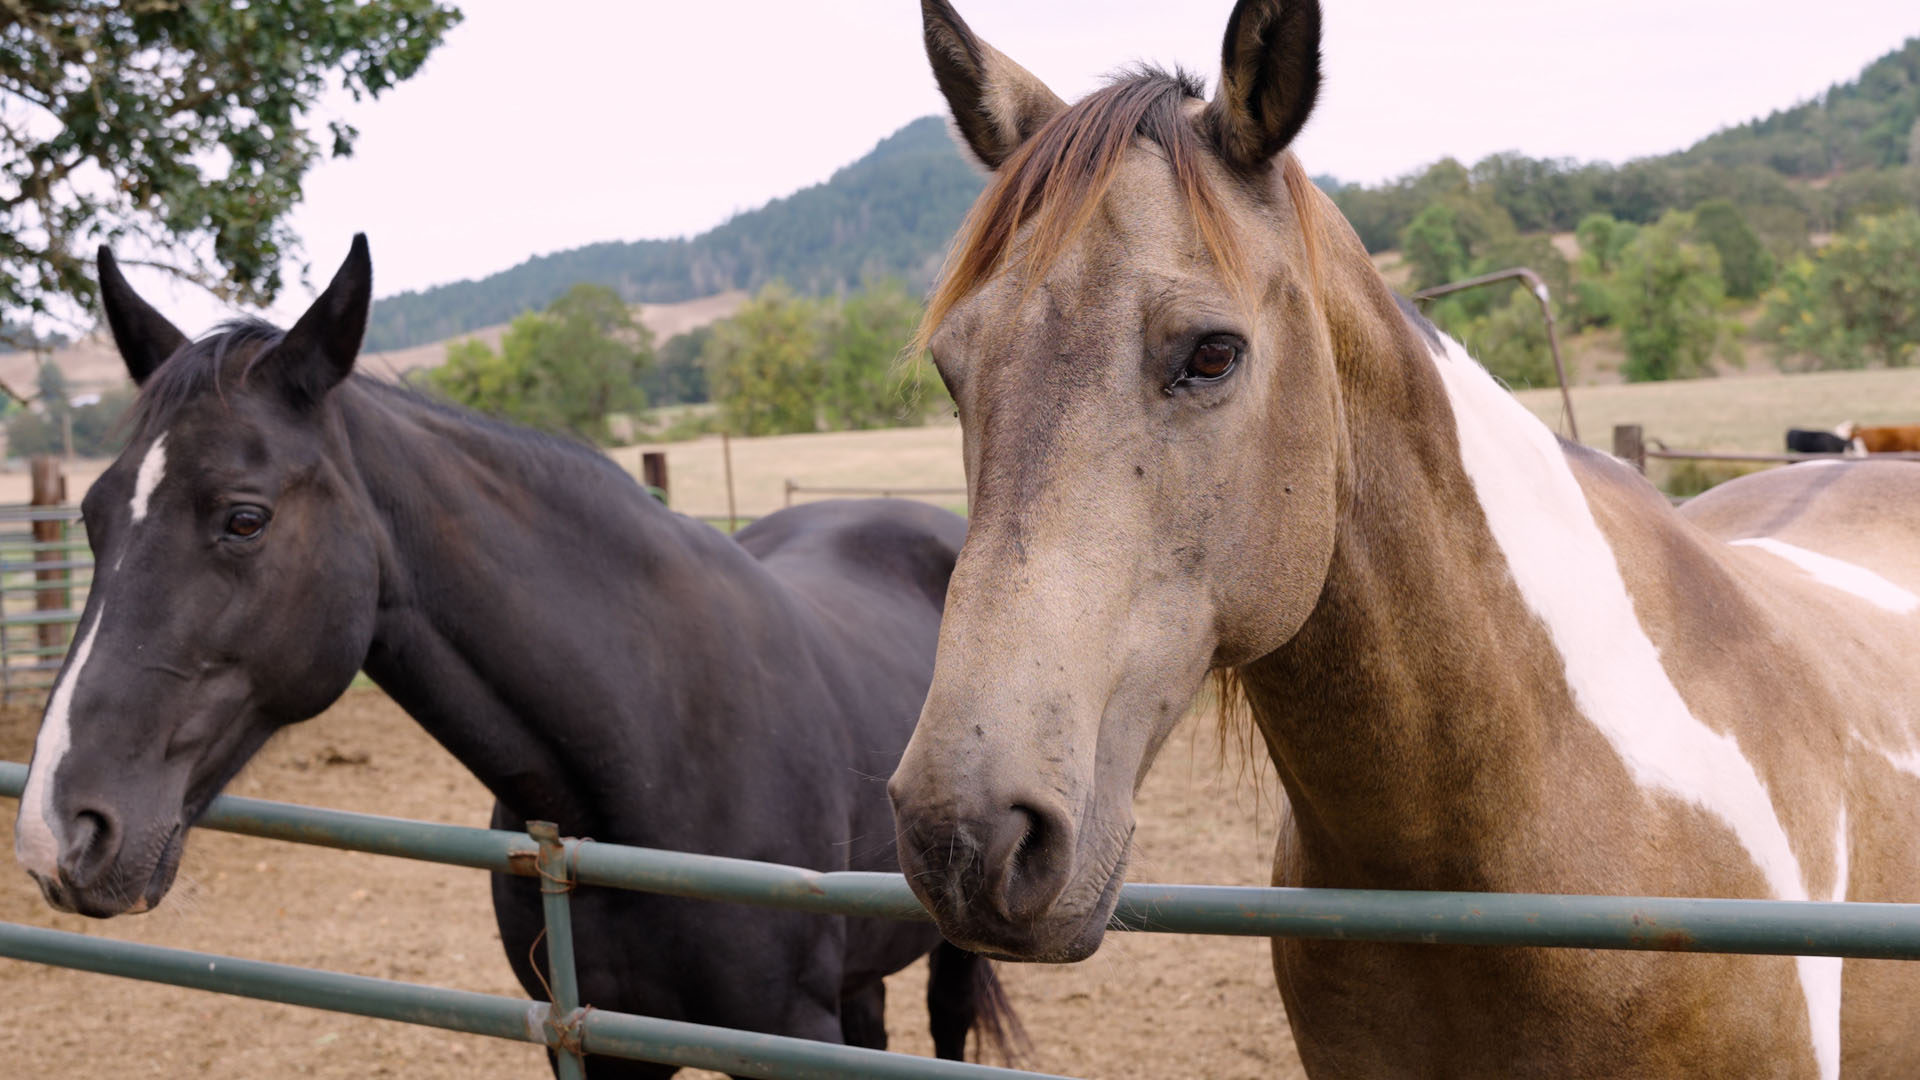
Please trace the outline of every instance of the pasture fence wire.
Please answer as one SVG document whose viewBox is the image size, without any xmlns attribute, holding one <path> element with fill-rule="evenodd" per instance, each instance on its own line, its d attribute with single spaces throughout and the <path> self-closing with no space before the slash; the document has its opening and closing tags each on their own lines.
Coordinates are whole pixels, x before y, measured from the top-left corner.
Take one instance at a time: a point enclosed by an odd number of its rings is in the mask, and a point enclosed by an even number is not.
<svg viewBox="0 0 1920 1080">
<path fill-rule="evenodd" d="M 551 824 L 530 823 L 528 833 L 443 825 L 222 795 L 196 826 L 278 840 L 469 867 L 541 879 L 551 1002 L 537 1002 L 0 923 L 0 956 L 543 1045 L 555 1052 L 563 1079 L 579 1075 L 586 1054 L 660 1062 L 778 1080 L 836 1077 L 953 1078 L 1033 1077 L 1028 1073 L 597 1010 L 581 1000 L 572 963 L 571 895 L 577 886 L 620 888 L 688 898 L 838 915 L 928 920 L 900 874 L 833 872 L 561 837 Z M 1113 930 L 1470 946 L 1517 946 L 1920 959 L 1920 904 L 1709 899 L 1131 884 L 1122 887 Z M 25 784 L 26 765 L 0 761 L 0 796 L 18 798 Z"/>
<path fill-rule="evenodd" d="M 1670 448 L 1662 440 L 1646 438 L 1642 424 L 1615 425 L 1613 432 L 1613 454 L 1645 473 L 1647 460 L 1707 461 L 1772 464 L 1788 464 L 1811 461 L 1833 460 L 1920 461 L 1920 453 L 1910 452 L 1876 453 L 1864 456 L 1846 453 L 1762 452 L 1685 449 Z"/>
<path fill-rule="evenodd" d="M 795 495 L 807 495 L 833 497 L 929 498 L 966 497 L 969 491 L 963 486 L 898 486 L 808 485 L 787 477 L 784 482 L 784 506 L 793 506 Z"/>
</svg>

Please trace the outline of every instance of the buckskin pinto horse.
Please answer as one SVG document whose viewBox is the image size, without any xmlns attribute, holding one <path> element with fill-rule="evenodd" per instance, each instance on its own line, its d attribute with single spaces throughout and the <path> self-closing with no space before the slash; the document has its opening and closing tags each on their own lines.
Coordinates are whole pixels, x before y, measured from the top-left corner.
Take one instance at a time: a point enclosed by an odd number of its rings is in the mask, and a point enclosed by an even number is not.
<svg viewBox="0 0 1920 1080">
<path fill-rule="evenodd" d="M 55 907 L 98 917 L 148 910 L 168 892 L 192 821 L 276 729 L 321 713 L 362 668 L 493 792 L 495 827 L 520 831 L 531 817 L 556 821 L 567 835 L 832 869 L 893 869 L 892 825 L 883 785 L 925 696 L 947 578 L 966 526 L 955 514 L 896 500 L 815 503 L 774 514 L 730 537 L 662 507 L 608 459 L 584 446 L 487 420 L 352 372 L 368 312 L 372 266 L 359 236 L 337 277 L 289 332 L 242 321 L 192 343 L 132 291 L 103 247 L 99 273 L 108 323 L 139 391 L 130 443 L 82 502 L 98 575 L 44 716 L 16 826 L 16 853 Z M 944 943 L 929 926 L 738 908 L 589 887 L 574 895 L 582 998 L 603 1008 L 865 1046 L 885 1046 L 882 977 L 933 951 L 928 999 L 938 1053 L 960 1058 L 971 1025 L 994 1038 L 1006 1005 L 987 962 Z M 507 956 L 530 996 L 546 996 L 529 955 L 543 926 L 537 882 L 496 875 L 493 902 Z M 661 1077 L 673 1067 L 594 1058 L 594 1077 Z"/>
<path fill-rule="evenodd" d="M 1128 859 L 1132 795 L 1157 749 L 1211 671 L 1238 682 L 1288 797 L 1272 880 L 1291 886 L 1907 901 L 1920 897 L 1920 656 L 1912 645 L 1920 588 L 1920 467 L 1865 462 L 1771 471 L 1719 486 L 1679 512 L 1624 463 L 1554 437 L 1465 354 L 1398 299 L 1287 147 L 1309 115 L 1319 82 L 1319 8 L 1301 0 L 1241 0 L 1230 14 L 1219 90 L 1209 102 L 1191 80 L 1148 71 L 1125 75 L 1072 106 L 972 33 L 944 0 L 925 0 L 926 49 L 963 141 L 995 175 L 961 231 L 922 328 L 959 407 L 973 513 L 951 584 L 933 684 L 916 733 L 891 784 L 906 875 L 952 941 L 999 957 L 1071 962 L 1100 945 Z M 1276 940 L 1274 967 L 1301 1056 L 1312 1076 L 1759 1076 L 1914 1075 L 1920 967 L 1895 962 Z"/>
</svg>

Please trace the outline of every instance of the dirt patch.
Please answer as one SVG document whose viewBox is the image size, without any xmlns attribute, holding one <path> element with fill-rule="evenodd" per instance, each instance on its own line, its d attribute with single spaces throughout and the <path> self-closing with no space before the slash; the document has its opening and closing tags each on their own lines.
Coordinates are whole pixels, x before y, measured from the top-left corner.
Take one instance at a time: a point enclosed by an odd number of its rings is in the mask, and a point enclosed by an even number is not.
<svg viewBox="0 0 1920 1080">
<path fill-rule="evenodd" d="M 102 923 L 53 913 L 16 868 L 0 874 L 0 919 L 102 936 L 517 996 L 493 924 L 485 879 L 478 872 L 199 831 L 188 848 L 179 884 L 157 912 Z M 529 1046 L 0 960 L 0 1013 L 18 1033 L 6 1052 L 13 1076 L 404 1076 L 429 1080 L 487 1080 L 549 1076 L 542 1052 Z M 1087 962 L 1067 967 L 1011 966 L 1001 969 L 1039 1052 L 1033 1066 L 1084 1077 L 1289 1077 L 1301 1075 L 1278 1002 L 1264 941 L 1122 933 Z M 486 825 L 490 801 L 484 790 L 381 693 L 355 690 L 327 713 L 276 738 L 231 788 L 232 793 L 465 825 Z M 1170 742 L 1141 797 L 1135 879 L 1227 884 L 1264 884 L 1273 843 L 1273 802 L 1216 767 L 1207 726 L 1190 724 Z M 930 1053 L 917 967 L 890 980 L 889 1023 L 897 1050 Z M 35 713 L 0 711 L 0 759 L 26 760 L 37 723 Z M 0 802 L 0 824 L 11 824 L 12 805 Z"/>
</svg>

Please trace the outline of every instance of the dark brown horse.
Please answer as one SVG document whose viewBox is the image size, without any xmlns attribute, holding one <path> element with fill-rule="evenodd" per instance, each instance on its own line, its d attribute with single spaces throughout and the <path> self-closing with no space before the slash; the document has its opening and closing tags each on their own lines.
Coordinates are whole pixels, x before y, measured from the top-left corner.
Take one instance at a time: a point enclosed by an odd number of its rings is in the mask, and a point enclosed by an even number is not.
<svg viewBox="0 0 1920 1080">
<path fill-rule="evenodd" d="M 363 668 L 495 794 L 497 828 L 548 818 L 572 836 L 832 869 L 888 869 L 896 864 L 884 788 L 927 689 L 940 609 L 964 521 L 920 504 L 882 500 L 812 504 L 769 516 L 733 538 L 665 509 L 598 452 L 488 420 L 351 373 L 367 314 L 372 272 L 360 238 L 337 278 L 290 332 L 247 321 L 192 343 L 132 292 L 103 249 L 99 268 L 108 321 L 140 393 L 130 445 L 84 497 L 84 514 L 97 562 L 95 585 L 45 714 L 18 820 L 15 851 L 54 906 L 98 917 L 149 909 L 168 892 L 193 820 L 274 731 L 324 710 Z M 960 1057 L 969 1025 L 999 1000 L 987 965 L 912 924 L 740 909 L 620 891 L 582 889 L 574 904 L 582 997 L 601 1008 L 868 1046 L 884 1046 L 882 977 L 933 950 L 930 998 L 939 1053 Z M 529 955 L 543 924 L 536 882 L 499 876 L 493 894 L 506 954 L 530 995 L 544 994 Z M 592 1076 L 657 1077 L 672 1068 L 594 1059 Z"/>
<path fill-rule="evenodd" d="M 1010 958 L 1072 961 L 1099 946 L 1127 864 L 1133 792 L 1162 741 L 1210 671 L 1235 674 L 1290 801 L 1273 877 L 1285 885 L 1901 901 L 1920 899 L 1920 467 L 1888 462 L 1795 467 L 1733 481 L 1677 512 L 1629 466 L 1557 440 L 1458 347 L 1396 301 L 1351 230 L 1286 149 L 1312 109 L 1319 78 L 1319 9 L 1307 0 L 1240 0 L 1229 20 L 1218 92 L 1153 71 L 1125 76 L 1071 107 L 975 36 L 942 0 L 924 2 L 928 55 L 968 146 L 996 174 L 965 227 L 929 311 L 931 346 L 963 419 L 973 523 L 952 581 L 935 677 L 919 727 L 892 785 L 907 875 L 953 941 Z M 1536 1076 L 1907 1076 L 1920 1072 L 1920 965 L 1821 958 L 1690 956 L 1279 941 L 1275 968 L 1302 1058 L 1315 1077 Z"/>
</svg>

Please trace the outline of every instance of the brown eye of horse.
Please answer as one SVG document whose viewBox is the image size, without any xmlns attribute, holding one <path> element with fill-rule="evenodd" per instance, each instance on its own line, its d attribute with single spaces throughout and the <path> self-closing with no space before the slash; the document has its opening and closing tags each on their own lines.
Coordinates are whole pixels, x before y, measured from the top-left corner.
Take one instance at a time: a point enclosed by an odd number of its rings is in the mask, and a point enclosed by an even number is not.
<svg viewBox="0 0 1920 1080">
<path fill-rule="evenodd" d="M 249 540 L 258 536 L 266 527 L 268 520 L 268 514 L 261 508 L 249 506 L 243 506 L 232 509 L 226 518 L 225 528 L 227 536 L 232 539 Z"/>
<path fill-rule="evenodd" d="M 1198 381 L 1210 381 L 1222 378 L 1233 370 L 1240 355 L 1240 348 L 1234 342 L 1216 339 L 1201 342 L 1195 349 L 1182 374 L 1183 380 Z"/>
</svg>

